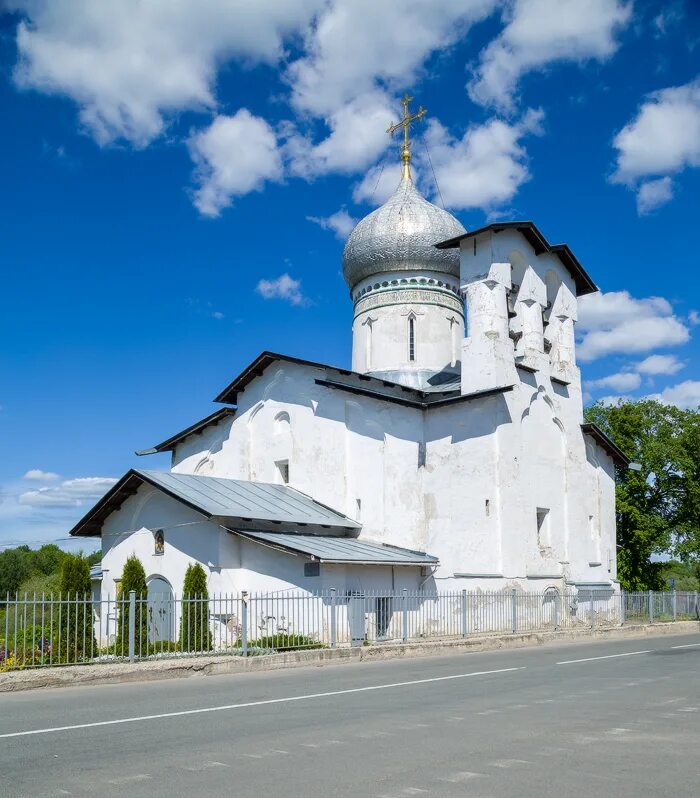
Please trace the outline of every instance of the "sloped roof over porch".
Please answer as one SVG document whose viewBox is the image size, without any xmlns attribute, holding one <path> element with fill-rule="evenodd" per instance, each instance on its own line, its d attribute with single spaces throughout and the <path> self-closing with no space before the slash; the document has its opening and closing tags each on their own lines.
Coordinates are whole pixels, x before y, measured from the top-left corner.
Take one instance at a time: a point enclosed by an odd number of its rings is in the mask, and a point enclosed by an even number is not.
<svg viewBox="0 0 700 798">
<path fill-rule="evenodd" d="M 426 553 L 357 538 L 344 538 L 324 536 L 247 531 L 235 531 L 242 537 L 292 553 L 298 553 L 306 556 L 314 562 L 333 564 L 412 566 L 437 566 L 439 562 L 438 558 Z"/>
<path fill-rule="evenodd" d="M 103 522 L 144 484 L 152 486 L 210 519 L 217 520 L 236 529 L 275 529 L 282 532 L 300 528 L 331 530 L 336 534 L 357 535 L 362 526 L 358 522 L 302 493 L 287 485 L 283 485 L 188 474 L 131 469 L 69 532 L 74 536 L 100 536 Z"/>
</svg>

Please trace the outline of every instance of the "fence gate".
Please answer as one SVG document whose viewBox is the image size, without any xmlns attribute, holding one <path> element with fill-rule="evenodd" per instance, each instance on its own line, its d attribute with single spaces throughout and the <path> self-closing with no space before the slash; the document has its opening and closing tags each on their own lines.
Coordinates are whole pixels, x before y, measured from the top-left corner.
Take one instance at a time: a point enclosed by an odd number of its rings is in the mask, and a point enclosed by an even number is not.
<svg viewBox="0 0 700 798">
<path fill-rule="evenodd" d="M 351 643 L 352 646 L 362 646 L 364 642 L 366 635 L 365 604 L 365 596 L 362 592 L 348 591 L 348 618 Z"/>
<path fill-rule="evenodd" d="M 168 581 L 157 575 L 149 581 L 147 587 L 147 598 L 149 641 L 153 643 L 164 641 L 169 642 L 174 640 L 174 628 L 175 624 L 173 600 L 173 591 Z"/>
</svg>

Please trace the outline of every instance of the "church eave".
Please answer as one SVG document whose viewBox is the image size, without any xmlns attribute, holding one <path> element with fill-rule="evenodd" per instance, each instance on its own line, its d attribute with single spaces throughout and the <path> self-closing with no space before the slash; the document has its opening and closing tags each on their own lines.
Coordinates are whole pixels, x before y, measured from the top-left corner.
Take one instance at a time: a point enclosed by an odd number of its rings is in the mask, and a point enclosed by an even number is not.
<svg viewBox="0 0 700 798">
<path fill-rule="evenodd" d="M 322 386 L 341 390 L 358 395 L 362 395 L 397 404 L 422 410 L 439 407 L 449 404 L 465 401 L 469 401 L 513 391 L 514 385 L 505 386 L 469 394 L 462 394 L 456 391 L 440 393 L 428 393 L 413 389 L 418 398 L 409 399 L 395 394 L 391 394 L 368 387 L 357 385 L 335 380 L 316 378 L 315 383 Z"/>
<path fill-rule="evenodd" d="M 325 371 L 326 375 L 330 372 L 342 376 L 356 378 L 378 386 L 383 386 L 413 396 L 419 401 L 423 393 L 417 389 L 401 385 L 397 383 L 370 376 L 339 367 L 267 351 L 262 353 L 215 398 L 215 402 L 236 405 L 238 393 L 242 392 L 253 380 L 262 375 L 269 366 L 277 362 L 288 363 Z"/>
<path fill-rule="evenodd" d="M 515 230 L 525 237 L 537 255 L 547 252 L 556 255 L 574 279 L 577 296 L 598 292 L 598 288 L 571 250 L 567 244 L 550 244 L 535 224 L 531 221 L 514 221 L 494 223 L 439 243 L 435 245 L 438 249 L 445 249 L 458 248 L 463 241 L 472 239 L 489 232 L 496 234 L 505 230 Z"/>
<path fill-rule="evenodd" d="M 219 409 L 213 413 L 172 436 L 164 441 L 148 449 L 136 450 L 135 455 L 141 456 L 168 451 L 172 451 L 176 445 L 192 435 L 199 434 L 210 426 L 217 424 L 225 418 L 235 415 L 237 409 L 233 407 L 225 407 Z"/>
<path fill-rule="evenodd" d="M 631 463 L 630 459 L 604 431 L 596 424 L 591 422 L 581 424 L 582 432 L 592 437 L 596 442 L 615 462 L 619 467 L 626 467 Z"/>
</svg>

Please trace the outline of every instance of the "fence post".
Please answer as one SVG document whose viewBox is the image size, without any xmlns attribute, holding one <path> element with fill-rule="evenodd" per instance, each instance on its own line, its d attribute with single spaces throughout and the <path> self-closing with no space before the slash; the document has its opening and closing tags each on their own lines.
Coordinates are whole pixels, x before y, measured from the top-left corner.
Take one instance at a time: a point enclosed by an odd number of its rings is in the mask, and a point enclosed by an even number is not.
<svg viewBox="0 0 700 798">
<path fill-rule="evenodd" d="M 517 590 L 513 589 L 511 594 L 512 626 L 512 632 L 514 635 L 517 631 Z"/>
<path fill-rule="evenodd" d="M 129 591 L 129 616 L 128 639 L 128 653 L 129 661 L 133 663 L 135 660 L 135 621 L 136 599 L 136 595 L 134 590 Z"/>
<path fill-rule="evenodd" d="M 463 588 L 462 593 L 462 636 L 465 637 L 468 635 L 468 597 L 467 590 Z"/>
<path fill-rule="evenodd" d="M 242 605 L 241 612 L 241 647 L 243 657 L 247 656 L 248 646 L 248 591 L 242 591 L 241 598 Z"/>
<path fill-rule="evenodd" d="M 408 589 L 404 587 L 403 592 L 403 642 L 408 642 L 408 607 L 407 603 L 408 593 Z"/>
<path fill-rule="evenodd" d="M 677 597 L 675 587 L 672 592 L 672 611 L 673 621 L 676 621 L 677 617 Z"/>
<path fill-rule="evenodd" d="M 331 648 L 336 648 L 337 644 L 337 627 L 336 604 L 336 588 L 330 588 L 331 602 L 330 610 L 331 614 L 330 619 L 330 642 Z"/>
<path fill-rule="evenodd" d="M 561 594 L 557 592 L 555 596 L 555 623 L 554 627 L 555 631 L 560 630 L 561 626 L 561 622 L 562 598 Z"/>
<path fill-rule="evenodd" d="M 626 619 L 625 616 L 626 608 L 625 591 L 621 589 L 620 594 L 620 625 L 624 627 Z"/>
<path fill-rule="evenodd" d="M 649 590 L 648 593 L 648 600 L 649 620 L 650 624 L 654 622 L 654 596 L 653 591 Z"/>
</svg>

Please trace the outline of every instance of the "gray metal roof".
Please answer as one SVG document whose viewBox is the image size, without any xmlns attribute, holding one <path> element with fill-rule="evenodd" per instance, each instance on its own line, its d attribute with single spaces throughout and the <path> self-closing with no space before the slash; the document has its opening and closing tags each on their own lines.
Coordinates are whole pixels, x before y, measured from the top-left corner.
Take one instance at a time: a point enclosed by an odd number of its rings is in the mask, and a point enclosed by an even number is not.
<svg viewBox="0 0 700 798">
<path fill-rule="evenodd" d="M 283 524 L 296 526 L 311 526 L 343 530 L 360 529 L 361 524 L 289 486 L 179 473 L 132 469 L 108 491 L 71 531 L 70 535 L 100 535 L 103 521 L 144 483 L 152 485 L 210 518 L 216 518 L 240 528 L 266 529 L 268 524 Z"/>
<path fill-rule="evenodd" d="M 361 528 L 359 523 L 331 509 L 287 485 L 282 485 L 169 472 L 145 471 L 139 469 L 135 471 L 154 484 L 200 509 L 212 517 L 229 518 L 244 518 L 327 526 Z"/>
<path fill-rule="evenodd" d="M 250 531 L 238 533 L 244 537 L 270 545 L 275 545 L 292 551 L 301 553 L 321 562 L 387 565 L 438 565 L 438 558 L 426 553 L 355 538 L 346 538 Z"/>
</svg>

